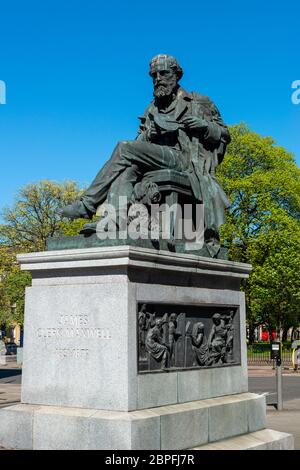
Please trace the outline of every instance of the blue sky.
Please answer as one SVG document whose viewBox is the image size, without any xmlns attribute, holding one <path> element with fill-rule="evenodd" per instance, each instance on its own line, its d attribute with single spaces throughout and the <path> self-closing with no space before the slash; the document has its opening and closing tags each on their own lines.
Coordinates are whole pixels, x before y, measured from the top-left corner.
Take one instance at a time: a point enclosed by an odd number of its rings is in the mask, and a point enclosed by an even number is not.
<svg viewBox="0 0 300 470">
<path fill-rule="evenodd" d="M 138 123 L 137 116 L 143 113 L 152 97 L 152 86 L 148 71 L 149 60 L 158 53 L 169 53 L 177 57 L 185 72 L 181 85 L 187 89 L 197 91 L 210 96 L 217 105 L 228 125 L 244 121 L 254 130 L 264 135 L 272 135 L 279 144 L 294 152 L 300 165 L 300 142 L 299 137 L 300 107 L 291 103 L 291 85 L 294 80 L 300 80 L 299 59 L 300 2 L 264 1 L 239 1 L 167 0 L 142 2 L 134 0 L 52 0 L 0 1 L 0 80 L 5 80 L 7 87 L 7 105 L 0 105 L 0 208 L 12 203 L 17 191 L 23 185 L 43 179 L 62 180 L 73 179 L 84 185 L 88 184 L 111 153 L 117 141 L 135 138 Z"/>
</svg>

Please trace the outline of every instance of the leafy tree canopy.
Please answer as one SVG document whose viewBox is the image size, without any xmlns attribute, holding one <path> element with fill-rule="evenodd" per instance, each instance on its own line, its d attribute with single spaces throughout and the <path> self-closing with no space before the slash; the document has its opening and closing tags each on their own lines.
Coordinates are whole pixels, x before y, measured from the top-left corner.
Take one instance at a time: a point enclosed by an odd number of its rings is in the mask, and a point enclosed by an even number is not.
<svg viewBox="0 0 300 470">
<path fill-rule="evenodd" d="M 23 324 L 24 302 L 24 293 L 26 286 L 30 286 L 31 278 L 30 273 L 20 271 L 16 258 L 17 253 L 44 250 L 46 246 L 46 239 L 53 236 L 64 235 L 75 235 L 85 221 L 80 220 L 72 222 L 61 218 L 60 212 L 62 207 L 80 196 L 82 192 L 75 182 L 66 182 L 61 184 L 49 181 L 42 181 L 36 184 L 29 184 L 20 190 L 12 207 L 4 210 L 2 216 L 4 223 L 0 227 L 0 325 L 8 325 L 14 322 Z"/>
<path fill-rule="evenodd" d="M 63 206 L 73 201 L 80 196 L 82 192 L 75 182 L 66 182 L 61 184 L 46 180 L 35 184 L 29 184 L 20 190 L 18 194 L 14 205 L 10 208 L 4 209 L 2 216 L 5 223 L 0 226 L 0 243 L 14 247 L 18 250 L 29 251 L 39 251 L 45 249 L 47 238 L 62 234 L 66 232 L 70 234 L 76 234 L 79 226 L 82 225 L 83 221 L 70 222 L 61 218 L 61 210 Z"/>
</svg>

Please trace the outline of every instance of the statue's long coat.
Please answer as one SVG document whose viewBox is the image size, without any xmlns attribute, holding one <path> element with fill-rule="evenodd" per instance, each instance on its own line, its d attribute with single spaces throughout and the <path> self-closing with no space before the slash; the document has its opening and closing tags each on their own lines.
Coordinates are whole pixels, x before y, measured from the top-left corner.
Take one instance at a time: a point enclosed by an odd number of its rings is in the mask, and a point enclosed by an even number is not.
<svg viewBox="0 0 300 470">
<path fill-rule="evenodd" d="M 218 110 L 212 101 L 207 97 L 194 92 L 190 93 L 179 87 L 177 98 L 177 102 L 175 110 L 174 119 L 180 121 L 185 116 L 190 115 L 204 119 L 208 125 L 207 132 L 196 135 L 181 128 L 178 131 L 178 140 L 185 164 L 186 169 L 185 171 L 189 177 L 193 193 L 197 201 L 204 203 L 205 225 L 206 229 L 211 229 L 217 232 L 220 225 L 224 223 L 225 219 L 225 210 L 230 205 L 225 193 L 217 181 L 215 175 L 216 166 L 223 160 L 227 145 L 230 141 L 230 136 L 227 128 L 222 119 Z M 143 117 L 138 138 L 142 140 L 149 140 L 148 135 L 151 125 L 151 121 L 150 116 L 158 112 L 154 100 L 147 109 Z"/>
</svg>

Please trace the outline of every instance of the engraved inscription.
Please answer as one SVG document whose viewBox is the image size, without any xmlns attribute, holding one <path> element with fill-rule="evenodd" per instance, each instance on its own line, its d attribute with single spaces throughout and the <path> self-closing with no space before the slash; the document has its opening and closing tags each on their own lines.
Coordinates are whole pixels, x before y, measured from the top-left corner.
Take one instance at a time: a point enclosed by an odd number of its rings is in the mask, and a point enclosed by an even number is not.
<svg viewBox="0 0 300 470">
<path fill-rule="evenodd" d="M 37 331 L 37 336 L 40 338 L 44 337 L 51 338 L 51 337 L 56 338 L 86 338 L 111 339 L 111 335 L 109 330 L 104 328 L 39 328 Z"/>
<path fill-rule="evenodd" d="M 62 349 L 56 349 L 55 351 L 57 355 L 61 358 L 88 358 L 89 354 L 89 350 L 87 349 L 69 349 L 66 348 Z"/>
<path fill-rule="evenodd" d="M 79 327 L 87 326 L 89 321 L 88 315 L 82 315 L 60 315 L 59 320 L 59 324 L 63 326 L 66 325 L 70 326 Z"/>
<path fill-rule="evenodd" d="M 40 338 L 86 338 L 90 339 L 93 338 L 106 340 L 111 339 L 111 334 L 109 329 L 105 328 L 101 328 L 93 327 L 89 326 L 89 319 L 88 315 L 80 314 L 78 315 L 60 315 L 58 323 L 59 323 L 59 327 L 45 328 L 39 328 L 37 331 L 37 336 Z"/>
<path fill-rule="evenodd" d="M 111 331 L 107 328 L 95 327 L 90 324 L 90 319 L 88 315 L 84 314 L 69 315 L 61 314 L 58 320 L 58 326 L 50 327 L 42 327 L 37 329 L 36 334 L 39 339 L 66 339 L 99 340 L 108 340 L 112 339 Z M 81 348 L 71 347 L 64 347 L 62 348 L 58 348 L 52 349 L 52 352 L 60 358 L 85 359 L 90 356 L 90 349 L 85 347 Z M 49 342 L 50 349 L 53 343 Z M 81 345 L 85 346 L 86 342 Z M 66 346 L 69 346 L 69 341 Z M 77 347 L 78 342 L 76 344 Z"/>
</svg>

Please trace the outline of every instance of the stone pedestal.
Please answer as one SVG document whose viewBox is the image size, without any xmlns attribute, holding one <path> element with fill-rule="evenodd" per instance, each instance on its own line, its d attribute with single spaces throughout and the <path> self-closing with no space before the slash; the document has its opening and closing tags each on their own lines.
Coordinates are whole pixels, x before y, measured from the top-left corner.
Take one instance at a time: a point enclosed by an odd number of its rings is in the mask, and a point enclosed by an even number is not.
<svg viewBox="0 0 300 470">
<path fill-rule="evenodd" d="M 250 265 L 181 254 L 125 246 L 119 247 L 60 250 L 18 256 L 23 269 L 32 272 L 32 285 L 26 292 L 25 327 L 22 387 L 22 404 L 0 410 L 0 445 L 13 448 L 36 449 L 178 449 L 197 448 L 215 443 L 222 447 L 222 442 L 237 436 L 248 436 L 249 447 L 271 446 L 273 436 L 279 448 L 292 448 L 292 437 L 287 435 L 253 434 L 265 431 L 265 397 L 248 393 L 244 295 L 240 290 L 240 281 L 250 273 Z M 185 318 L 179 340 L 185 338 L 191 354 L 189 326 L 205 311 L 204 326 L 208 337 L 212 313 L 235 309 L 234 332 L 235 353 L 233 358 L 222 363 L 205 365 L 176 361 L 163 370 L 159 363 L 153 371 L 148 357 L 146 370 L 141 367 L 139 327 L 139 311 L 142 304 L 149 306 L 155 318 L 157 311 L 181 311 Z"/>
</svg>

